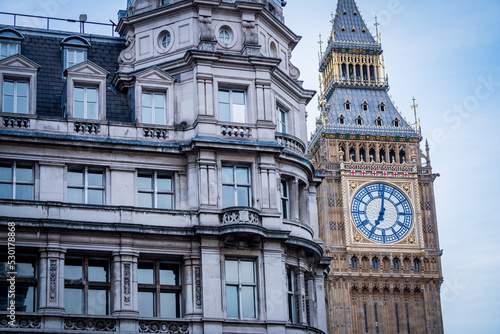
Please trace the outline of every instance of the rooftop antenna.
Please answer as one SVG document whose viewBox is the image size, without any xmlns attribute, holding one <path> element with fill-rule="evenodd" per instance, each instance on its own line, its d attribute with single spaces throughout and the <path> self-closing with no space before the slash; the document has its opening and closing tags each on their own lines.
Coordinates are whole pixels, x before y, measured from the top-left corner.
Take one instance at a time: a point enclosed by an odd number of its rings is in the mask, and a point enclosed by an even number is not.
<svg viewBox="0 0 500 334">
<path fill-rule="evenodd" d="M 374 24 L 376 28 L 376 33 L 377 43 L 380 43 L 380 39 L 379 34 L 378 27 L 380 24 L 378 22 L 376 14 L 375 17 L 375 22 Z"/>
<path fill-rule="evenodd" d="M 321 37 L 321 33 L 319 33 L 319 39 L 318 43 L 320 47 L 320 55 L 322 55 L 322 45 L 323 43 Z"/>
<path fill-rule="evenodd" d="M 410 107 L 414 110 L 415 124 L 415 129 L 421 132 L 420 121 L 420 119 L 419 118 L 417 122 L 417 112 L 418 104 L 416 104 L 416 100 L 414 96 L 412 100 L 413 101 L 413 105 Z"/>
</svg>

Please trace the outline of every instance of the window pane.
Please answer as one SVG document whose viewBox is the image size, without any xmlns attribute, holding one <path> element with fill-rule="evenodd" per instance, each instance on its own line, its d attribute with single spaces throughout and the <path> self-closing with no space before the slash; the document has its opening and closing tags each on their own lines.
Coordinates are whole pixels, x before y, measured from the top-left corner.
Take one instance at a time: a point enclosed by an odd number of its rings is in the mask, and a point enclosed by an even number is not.
<svg viewBox="0 0 500 334">
<path fill-rule="evenodd" d="M 249 189 L 250 188 L 246 187 L 239 186 L 237 189 L 237 202 L 238 200 L 237 206 L 250 206 L 249 197 Z"/>
<path fill-rule="evenodd" d="M 238 318 L 239 316 L 239 310 L 238 312 L 239 306 L 238 297 L 237 286 L 226 286 L 226 295 L 227 313 L 227 317 L 232 318 Z"/>
<path fill-rule="evenodd" d="M 0 165 L 0 180 L 12 180 L 12 169 L 10 164 L 4 164 Z"/>
<path fill-rule="evenodd" d="M 238 167 L 237 169 L 236 167 L 236 178 L 237 184 L 249 184 L 249 169 L 247 168 Z"/>
<path fill-rule="evenodd" d="M 222 182 L 225 183 L 234 183 L 234 174 L 233 167 L 222 167 Z"/>
<path fill-rule="evenodd" d="M 160 263 L 160 284 L 169 285 L 179 285 L 179 267 L 177 264 L 173 263 Z"/>
<path fill-rule="evenodd" d="M 34 312 L 34 286 L 16 286 L 15 302 L 16 306 L 16 311 L 27 312 Z"/>
<path fill-rule="evenodd" d="M 152 190 L 153 188 L 152 183 L 153 185 L 153 179 L 152 175 L 140 175 L 139 173 L 138 178 L 138 188 L 141 189 L 145 189 Z"/>
<path fill-rule="evenodd" d="M 109 265 L 107 260 L 93 259 L 89 259 L 88 262 L 88 279 L 89 281 L 98 282 L 107 282 L 108 280 L 108 271 Z"/>
<path fill-rule="evenodd" d="M 233 117 L 232 121 L 235 122 L 242 122 L 242 123 L 246 122 L 245 111 L 245 106 L 243 105 L 237 105 L 233 104 Z"/>
<path fill-rule="evenodd" d="M 139 262 L 138 265 L 138 283 L 141 284 L 154 284 L 154 263 L 152 262 Z"/>
<path fill-rule="evenodd" d="M 75 101 L 74 108 L 74 117 L 77 118 L 84 118 L 84 103 L 81 101 Z"/>
<path fill-rule="evenodd" d="M 152 111 L 151 107 L 144 107 L 143 105 L 142 112 L 142 123 L 151 124 L 153 123 L 152 118 Z"/>
<path fill-rule="evenodd" d="M 165 119 L 165 110 L 162 108 L 155 108 L 155 124 L 164 125 L 166 124 Z"/>
<path fill-rule="evenodd" d="M 17 274 L 16 277 L 21 278 L 35 278 L 36 258 L 37 257 L 31 256 L 17 256 L 16 259 L 16 270 Z"/>
<path fill-rule="evenodd" d="M 84 101 L 84 88 L 80 87 L 75 87 L 74 90 L 74 97 L 75 101 Z"/>
<path fill-rule="evenodd" d="M 104 203 L 104 190 L 88 189 L 88 199 L 87 203 L 90 204 L 99 205 L 103 205 Z"/>
<path fill-rule="evenodd" d="M 157 179 L 157 188 L 158 190 L 171 191 L 172 189 L 172 178 L 168 176 L 158 176 Z"/>
<path fill-rule="evenodd" d="M 11 199 L 12 197 L 12 186 L 13 185 L 9 184 L 0 183 L 0 198 L 5 199 Z"/>
<path fill-rule="evenodd" d="M 230 97 L 229 90 L 219 90 L 219 94 L 218 98 L 219 102 L 229 103 L 230 101 Z"/>
<path fill-rule="evenodd" d="M 232 92 L 233 96 L 233 103 L 235 104 L 244 105 L 245 103 L 245 93 L 242 91 L 234 91 Z"/>
<path fill-rule="evenodd" d="M 157 108 L 163 108 L 164 106 L 165 99 L 165 95 L 164 94 L 160 94 L 156 93 L 155 95 L 154 93 L 154 106 Z"/>
<path fill-rule="evenodd" d="M 153 292 L 149 292 L 139 291 L 138 294 L 138 307 L 140 315 L 140 316 L 145 317 L 153 317 L 154 315 L 154 294 Z"/>
<path fill-rule="evenodd" d="M 68 202 L 73 203 L 84 203 L 83 200 L 83 195 L 84 191 L 83 189 L 75 188 L 68 188 L 67 193 Z"/>
<path fill-rule="evenodd" d="M 93 103 L 97 102 L 97 88 L 87 88 L 87 102 L 93 102 Z"/>
<path fill-rule="evenodd" d="M 17 96 L 27 97 L 28 95 L 28 83 L 26 82 L 17 82 Z"/>
<path fill-rule="evenodd" d="M 97 103 L 92 102 L 88 102 L 90 103 L 87 103 L 87 119 L 98 119 Z"/>
<path fill-rule="evenodd" d="M 28 102 L 27 97 L 18 96 L 17 99 L 17 109 L 16 111 L 17 113 L 26 114 L 28 113 Z"/>
<path fill-rule="evenodd" d="M 228 207 L 235 206 L 234 191 L 234 187 L 232 186 L 224 186 L 222 187 L 223 197 L 223 207 Z"/>
<path fill-rule="evenodd" d="M 252 261 L 241 261 L 241 283 L 255 283 L 254 272 L 254 262 Z"/>
<path fill-rule="evenodd" d="M 13 113 L 14 111 L 14 97 L 9 95 L 5 95 L 4 93 L 4 103 L 3 110 L 4 112 Z"/>
<path fill-rule="evenodd" d="M 158 194 L 157 197 L 157 208 L 166 209 L 171 209 L 173 208 L 172 203 L 173 196 L 170 194 Z"/>
<path fill-rule="evenodd" d="M 64 274 L 64 278 L 68 280 L 79 280 L 83 279 L 83 274 L 82 259 L 67 258 L 65 259 Z"/>
<path fill-rule="evenodd" d="M 88 174 L 88 185 L 91 186 L 104 186 L 104 181 L 103 183 L 104 176 L 102 171 L 89 171 Z"/>
<path fill-rule="evenodd" d="M 152 105 L 152 94 L 150 93 L 143 93 L 142 96 L 142 105 L 146 107 L 151 107 Z"/>
<path fill-rule="evenodd" d="M 33 200 L 34 198 L 34 189 L 33 185 L 16 184 L 16 193 L 15 197 L 16 199 L 25 200 Z"/>
<path fill-rule="evenodd" d="M 68 184 L 71 185 L 83 185 L 83 172 L 81 171 L 69 170 L 68 173 Z"/>
<path fill-rule="evenodd" d="M 177 297 L 176 293 L 160 293 L 160 316 L 163 318 L 176 318 L 178 317 L 177 312 L 178 308 Z"/>
<path fill-rule="evenodd" d="M 33 182 L 34 179 L 33 174 L 33 168 L 30 166 L 20 166 L 18 165 L 16 169 L 16 177 L 17 181 L 20 181 Z"/>
<path fill-rule="evenodd" d="M 88 289 L 88 314 L 95 315 L 107 315 L 107 306 L 108 302 L 107 298 L 108 292 L 105 290 L 96 290 Z"/>
<path fill-rule="evenodd" d="M 139 193 L 138 196 L 138 203 L 139 207 L 143 207 L 152 208 L 153 206 L 153 194 L 151 193 Z"/>
<path fill-rule="evenodd" d="M 83 290 L 80 289 L 66 288 L 64 290 L 64 305 L 67 313 L 70 314 L 83 314 Z"/>
<path fill-rule="evenodd" d="M 219 117 L 221 121 L 231 121 L 230 109 L 230 105 L 227 103 L 219 103 Z"/>
<path fill-rule="evenodd" d="M 238 261 L 228 260 L 225 261 L 226 278 L 226 282 L 233 283 L 237 283 L 238 281 Z"/>
<path fill-rule="evenodd" d="M 255 318 L 255 304 L 254 287 L 243 286 L 242 288 L 241 286 L 242 309 L 242 317 L 245 318 Z"/>
<path fill-rule="evenodd" d="M 11 95 L 11 96 L 14 95 L 14 82 L 8 81 L 4 81 L 4 94 Z"/>
<path fill-rule="evenodd" d="M 84 52 L 82 51 L 76 51 L 76 63 L 80 63 L 84 61 Z"/>
</svg>

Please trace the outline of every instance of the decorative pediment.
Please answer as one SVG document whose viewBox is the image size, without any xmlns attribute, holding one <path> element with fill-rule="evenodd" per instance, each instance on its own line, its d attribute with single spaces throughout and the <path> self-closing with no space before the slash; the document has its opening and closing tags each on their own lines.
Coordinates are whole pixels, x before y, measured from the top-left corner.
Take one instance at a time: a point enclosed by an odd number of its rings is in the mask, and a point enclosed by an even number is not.
<svg viewBox="0 0 500 334">
<path fill-rule="evenodd" d="M 86 39 L 82 37 L 77 35 L 73 35 L 66 38 L 61 41 L 61 45 L 63 46 L 78 47 L 89 48 L 91 45 Z"/>
<path fill-rule="evenodd" d="M 5 68 L 10 70 L 17 69 L 15 70 L 32 71 L 38 71 L 41 67 L 36 63 L 24 56 L 20 54 L 16 54 L 9 57 L 0 60 L 0 66 L 1 68 Z"/>
<path fill-rule="evenodd" d="M 103 76 L 107 77 L 110 73 L 103 68 L 92 62 L 88 60 L 85 61 L 80 63 L 66 69 L 64 73 L 66 75 L 70 74 L 73 75 L 84 75 L 99 76 Z"/>
<path fill-rule="evenodd" d="M 24 36 L 21 33 L 14 29 L 8 28 L 3 28 L 5 29 L 0 29 L 0 39 L 5 39 L 20 42 L 24 40 Z"/>
<path fill-rule="evenodd" d="M 137 73 L 135 76 L 136 80 L 142 82 L 161 82 L 165 84 L 170 84 L 174 82 L 176 78 L 174 78 L 166 72 L 155 66 Z"/>
</svg>

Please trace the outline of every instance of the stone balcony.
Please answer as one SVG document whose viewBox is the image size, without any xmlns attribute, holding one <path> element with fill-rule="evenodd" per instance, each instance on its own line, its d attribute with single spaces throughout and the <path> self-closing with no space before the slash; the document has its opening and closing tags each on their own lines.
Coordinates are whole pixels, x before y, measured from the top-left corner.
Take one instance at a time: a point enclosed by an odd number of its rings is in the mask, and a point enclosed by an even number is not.
<svg viewBox="0 0 500 334">
<path fill-rule="evenodd" d="M 285 147 L 285 149 L 287 149 L 298 154 L 303 155 L 304 155 L 306 150 L 306 146 L 303 141 L 296 137 L 290 134 L 277 132 L 275 136 L 278 144 L 286 146 Z"/>
</svg>

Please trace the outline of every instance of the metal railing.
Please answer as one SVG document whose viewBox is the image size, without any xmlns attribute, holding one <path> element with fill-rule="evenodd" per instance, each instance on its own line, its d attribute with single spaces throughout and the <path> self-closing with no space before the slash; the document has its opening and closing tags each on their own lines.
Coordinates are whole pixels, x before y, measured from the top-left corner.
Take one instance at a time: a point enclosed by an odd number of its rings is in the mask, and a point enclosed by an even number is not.
<svg viewBox="0 0 500 334">
<path fill-rule="evenodd" d="M 22 14 L 6 12 L 0 12 L 0 15 L 5 15 L 13 17 L 13 26 L 33 27 L 37 26 L 35 24 L 27 25 L 18 25 L 18 18 L 21 17 L 35 19 L 39 19 L 46 20 L 46 29 L 51 30 L 50 25 L 52 21 L 71 23 L 79 23 L 79 32 L 84 35 L 85 32 L 85 24 L 91 25 L 104 26 L 111 27 L 111 36 L 114 36 L 116 24 L 110 20 L 111 23 L 105 23 L 99 22 L 87 21 L 87 17 L 85 14 L 81 14 L 78 20 L 74 19 L 70 19 L 51 17 L 35 15 Z"/>
</svg>

